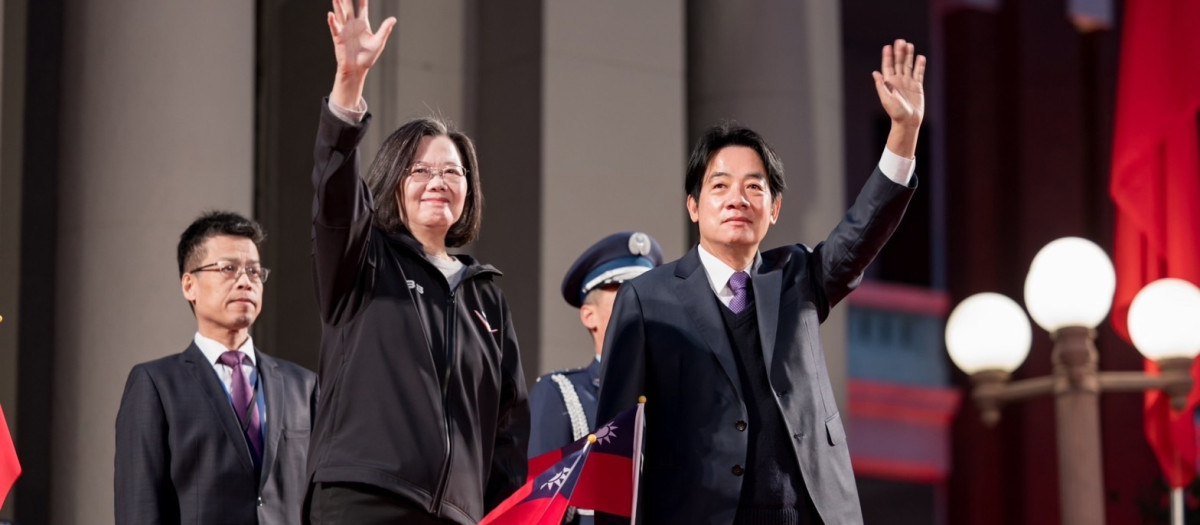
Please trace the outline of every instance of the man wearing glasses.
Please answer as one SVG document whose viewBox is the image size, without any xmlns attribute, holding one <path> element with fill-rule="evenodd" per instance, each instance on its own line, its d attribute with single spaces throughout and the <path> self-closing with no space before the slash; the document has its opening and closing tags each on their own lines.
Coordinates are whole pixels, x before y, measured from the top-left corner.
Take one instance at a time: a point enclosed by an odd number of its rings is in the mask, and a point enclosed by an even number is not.
<svg viewBox="0 0 1200 525">
<path fill-rule="evenodd" d="M 260 265 L 258 247 L 265 236 L 257 223 L 232 212 L 210 212 L 199 217 L 182 233 L 177 251 L 182 292 L 197 320 L 197 332 L 184 352 L 134 366 L 129 376 L 116 422 L 115 493 L 115 522 L 123 524 L 299 524 L 301 503 L 306 486 L 304 473 L 311 423 L 317 394 L 315 374 L 295 364 L 266 355 L 255 347 L 248 331 L 260 312 L 263 288 L 270 271 Z"/>
</svg>

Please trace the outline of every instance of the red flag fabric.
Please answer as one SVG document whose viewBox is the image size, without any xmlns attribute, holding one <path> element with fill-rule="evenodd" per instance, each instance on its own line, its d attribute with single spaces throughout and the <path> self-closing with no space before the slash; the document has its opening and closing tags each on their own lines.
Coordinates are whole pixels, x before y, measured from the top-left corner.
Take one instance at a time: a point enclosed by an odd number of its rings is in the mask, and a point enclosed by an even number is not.
<svg viewBox="0 0 1200 525">
<path fill-rule="evenodd" d="M 583 509 L 589 509 L 621 517 L 630 517 L 634 499 L 637 471 L 633 460 L 641 455 L 641 439 L 639 411 L 640 404 L 623 412 L 594 432 L 596 440 L 570 501 L 571 506 Z M 558 450 L 530 459 L 529 472 L 541 472 L 547 465 L 584 447 L 589 438 L 585 437 Z"/>
<path fill-rule="evenodd" d="M 2 507 L 11 488 L 22 471 L 16 453 L 2 407 L 0 407 L 0 505 Z"/>
<path fill-rule="evenodd" d="M 568 506 L 571 497 L 578 485 L 580 473 L 586 464 L 590 448 L 586 446 L 570 454 L 543 471 L 525 484 L 480 521 L 478 525 L 560 525 Z"/>
<path fill-rule="evenodd" d="M 1162 277 L 1178 277 L 1200 285 L 1200 160 L 1200 136 L 1197 132 L 1200 98 L 1200 23 L 1200 2 L 1193 0 L 1134 0 L 1125 3 L 1116 113 L 1110 193 L 1116 205 L 1114 264 L 1118 276 L 1111 321 L 1118 334 L 1129 341 L 1127 321 L 1129 305 L 1141 287 Z M 1146 393 L 1145 432 L 1172 488 L 1188 485 L 1196 474 L 1196 432 L 1192 414 L 1200 397 L 1193 388 L 1185 411 L 1172 413 L 1167 397 L 1157 390 Z M 1194 362 L 1191 374 L 1200 382 L 1200 368 Z M 1153 363 L 1147 362 L 1147 370 L 1158 372 Z"/>
</svg>

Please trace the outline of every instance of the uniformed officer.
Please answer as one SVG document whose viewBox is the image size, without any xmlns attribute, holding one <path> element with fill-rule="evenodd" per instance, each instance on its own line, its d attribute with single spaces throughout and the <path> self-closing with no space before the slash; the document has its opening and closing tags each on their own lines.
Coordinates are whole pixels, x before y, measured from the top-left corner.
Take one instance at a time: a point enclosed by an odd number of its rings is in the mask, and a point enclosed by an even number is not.
<svg viewBox="0 0 1200 525">
<path fill-rule="evenodd" d="M 580 309 L 580 321 L 593 338 L 592 358 L 586 367 L 558 371 L 539 377 L 530 394 L 531 416 L 531 435 L 528 451 L 531 458 L 562 447 L 583 437 L 597 424 L 595 418 L 600 380 L 600 361 L 606 329 L 619 284 L 638 276 L 663 262 L 661 247 L 650 235 L 640 232 L 622 232 L 605 237 L 585 251 L 574 263 L 563 278 L 562 294 L 568 304 Z M 566 523 L 592 524 L 591 511 L 576 509 L 577 516 Z"/>
</svg>

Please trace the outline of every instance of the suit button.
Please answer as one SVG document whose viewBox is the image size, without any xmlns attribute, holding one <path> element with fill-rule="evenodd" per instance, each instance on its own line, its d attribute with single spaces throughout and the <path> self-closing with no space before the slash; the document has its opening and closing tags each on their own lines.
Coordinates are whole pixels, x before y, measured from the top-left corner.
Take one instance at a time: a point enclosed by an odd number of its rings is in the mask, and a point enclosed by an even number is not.
<svg viewBox="0 0 1200 525">
<path fill-rule="evenodd" d="M 735 427 L 738 431 L 745 431 L 747 427 L 747 423 L 742 420 L 740 420 L 736 422 Z"/>
<path fill-rule="evenodd" d="M 744 471 L 743 467 L 739 465 L 736 465 L 731 468 L 732 473 L 736 476 L 741 476 L 743 475 Z"/>
<path fill-rule="evenodd" d="M 258 497 L 257 500 L 257 505 L 258 507 L 262 507 L 263 505 L 263 501 L 261 497 Z"/>
</svg>

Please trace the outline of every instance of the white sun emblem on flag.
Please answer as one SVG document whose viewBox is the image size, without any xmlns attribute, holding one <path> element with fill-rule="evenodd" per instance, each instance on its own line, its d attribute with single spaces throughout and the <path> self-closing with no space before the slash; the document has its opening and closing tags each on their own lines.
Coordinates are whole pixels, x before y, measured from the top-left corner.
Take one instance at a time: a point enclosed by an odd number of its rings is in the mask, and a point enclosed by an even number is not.
<svg viewBox="0 0 1200 525">
<path fill-rule="evenodd" d="M 597 443 L 601 444 L 605 444 L 617 437 L 614 431 L 619 428 L 611 422 L 610 423 L 599 429 L 593 434 L 596 436 Z"/>
<path fill-rule="evenodd" d="M 544 490 L 548 490 L 552 487 L 559 491 L 565 483 L 574 467 L 567 467 L 558 473 L 539 488 Z"/>
</svg>

